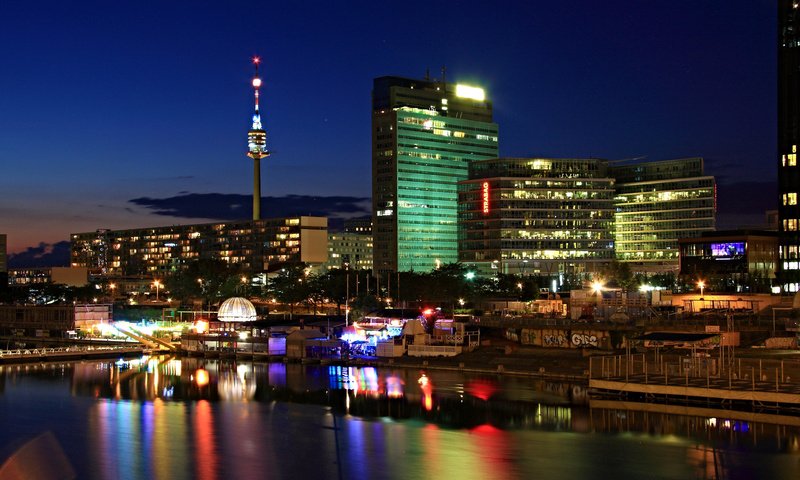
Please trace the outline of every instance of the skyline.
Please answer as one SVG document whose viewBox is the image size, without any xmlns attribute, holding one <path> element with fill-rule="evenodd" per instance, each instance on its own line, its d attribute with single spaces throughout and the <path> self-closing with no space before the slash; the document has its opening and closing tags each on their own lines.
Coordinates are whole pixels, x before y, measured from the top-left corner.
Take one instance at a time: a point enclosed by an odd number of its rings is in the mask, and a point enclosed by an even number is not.
<svg viewBox="0 0 800 480">
<path fill-rule="evenodd" d="M 18 2 L 0 7 L 0 40 L 14 48 L 0 50 L 0 59 L 12 74 L 1 77 L 0 154 L 7 168 L 0 209 L 11 255 L 31 247 L 67 240 L 70 233 L 248 218 L 252 180 L 252 161 L 246 157 L 246 137 L 252 113 L 252 56 L 261 56 L 263 119 L 272 156 L 261 165 L 265 219 L 284 204 L 344 217 L 370 214 L 370 91 L 373 77 L 392 75 L 422 78 L 427 67 L 435 78 L 446 64 L 449 79 L 482 85 L 493 102 L 501 156 L 527 156 L 667 159 L 700 156 L 720 184 L 720 218 L 737 211 L 741 224 L 758 222 L 764 197 L 776 204 L 776 194 L 763 195 L 776 178 L 776 20 L 772 2 L 743 0 L 695 5 L 691 2 L 626 2 L 517 5 L 501 4 L 488 19 L 468 7 L 487 8 L 479 2 L 425 6 L 433 22 L 408 26 L 402 21 L 417 18 L 411 5 L 397 22 L 375 23 L 373 18 L 391 18 L 392 8 L 368 3 L 353 11 L 331 5 L 254 7 L 238 2 L 220 9 L 194 9 L 188 4 L 131 7 L 90 2 L 75 6 L 44 2 L 32 7 Z M 325 209 L 326 196 L 337 196 L 336 207 Z M 242 28 L 254 23 L 264 30 Z M 751 181 L 748 197 L 740 195 Z"/>
</svg>

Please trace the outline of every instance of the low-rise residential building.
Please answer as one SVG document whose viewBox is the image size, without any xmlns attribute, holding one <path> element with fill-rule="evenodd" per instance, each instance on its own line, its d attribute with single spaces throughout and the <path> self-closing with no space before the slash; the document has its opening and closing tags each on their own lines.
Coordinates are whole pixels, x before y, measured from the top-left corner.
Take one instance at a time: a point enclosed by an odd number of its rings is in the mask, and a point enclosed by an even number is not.
<svg viewBox="0 0 800 480">
<path fill-rule="evenodd" d="M 237 265 L 246 273 L 272 272 L 287 265 L 304 263 L 317 266 L 327 261 L 327 218 L 307 216 L 296 217 L 118 230 L 101 230 L 71 235 L 71 266 L 76 267 L 87 267 L 94 273 L 106 277 L 140 276 L 153 278 L 166 276 L 183 268 L 191 262 L 202 259 L 218 260 Z"/>
</svg>

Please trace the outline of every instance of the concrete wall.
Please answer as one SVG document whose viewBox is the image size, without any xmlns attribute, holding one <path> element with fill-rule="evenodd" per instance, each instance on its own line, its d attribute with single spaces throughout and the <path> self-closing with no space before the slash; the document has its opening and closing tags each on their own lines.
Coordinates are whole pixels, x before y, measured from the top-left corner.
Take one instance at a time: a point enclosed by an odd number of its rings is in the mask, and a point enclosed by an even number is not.
<svg viewBox="0 0 800 480">
<path fill-rule="evenodd" d="M 523 328 L 520 337 L 520 342 L 525 345 L 530 345 L 549 348 L 569 348 L 573 349 L 586 348 L 613 348 L 610 331 L 603 330 L 581 329 L 559 329 L 551 328 L 533 329 Z"/>
</svg>

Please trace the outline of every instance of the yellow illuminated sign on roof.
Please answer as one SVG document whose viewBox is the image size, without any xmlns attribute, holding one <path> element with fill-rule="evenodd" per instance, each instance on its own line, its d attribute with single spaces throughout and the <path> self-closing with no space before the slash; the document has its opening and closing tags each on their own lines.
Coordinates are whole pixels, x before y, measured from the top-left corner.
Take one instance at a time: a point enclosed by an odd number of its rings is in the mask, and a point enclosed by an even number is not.
<svg viewBox="0 0 800 480">
<path fill-rule="evenodd" d="M 467 85 L 461 84 L 456 84 L 456 96 L 481 101 L 485 100 L 485 93 L 484 89 Z"/>
</svg>

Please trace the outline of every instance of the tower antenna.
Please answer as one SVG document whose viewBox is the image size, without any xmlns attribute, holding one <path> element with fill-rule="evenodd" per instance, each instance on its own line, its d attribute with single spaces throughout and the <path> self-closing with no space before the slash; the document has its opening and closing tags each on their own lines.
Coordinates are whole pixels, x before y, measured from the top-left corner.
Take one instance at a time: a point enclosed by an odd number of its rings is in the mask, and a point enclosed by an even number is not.
<svg viewBox="0 0 800 480">
<path fill-rule="evenodd" d="M 258 73 L 258 69 L 260 62 L 260 58 L 256 56 L 252 59 L 255 69 L 255 74 L 252 80 L 252 84 L 254 91 L 254 113 L 252 117 L 252 126 L 248 133 L 248 156 L 254 161 L 253 196 L 253 220 L 260 220 L 261 187 L 260 160 L 269 156 L 270 153 L 266 145 L 266 133 L 262 126 L 259 105 L 259 92 L 262 82 Z"/>
</svg>

